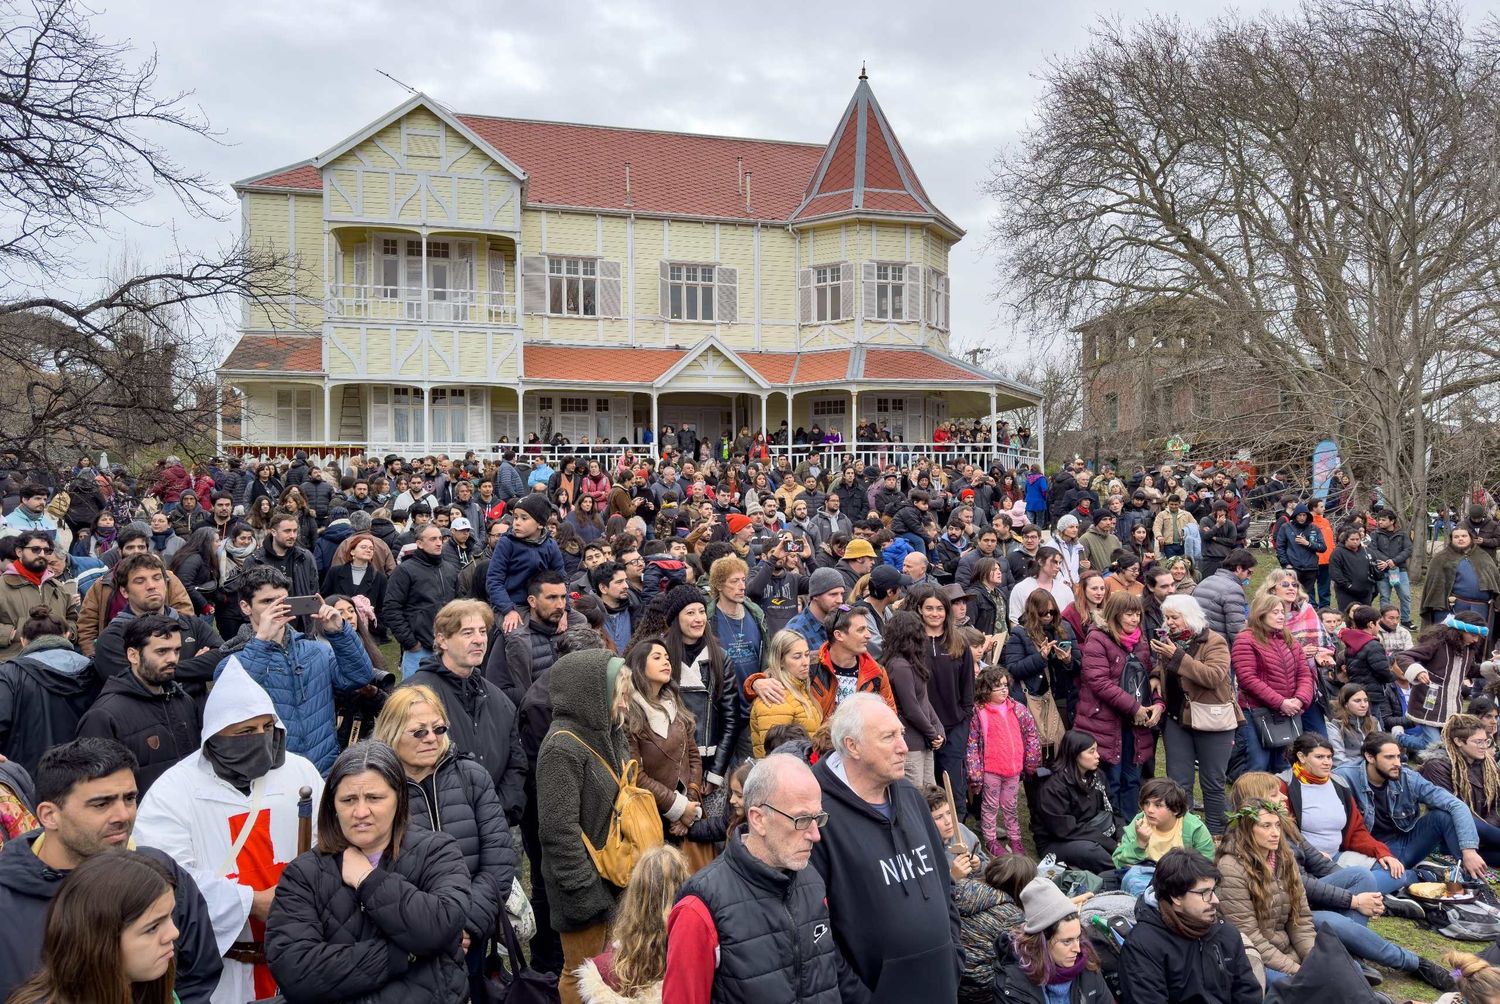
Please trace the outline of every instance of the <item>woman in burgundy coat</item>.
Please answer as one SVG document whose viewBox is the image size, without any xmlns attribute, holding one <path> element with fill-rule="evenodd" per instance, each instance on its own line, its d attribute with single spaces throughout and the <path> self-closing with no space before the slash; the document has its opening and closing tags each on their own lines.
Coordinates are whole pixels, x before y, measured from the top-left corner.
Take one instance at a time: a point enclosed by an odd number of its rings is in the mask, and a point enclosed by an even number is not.
<svg viewBox="0 0 1500 1004">
<path fill-rule="evenodd" d="M 1150 679 L 1150 648 L 1142 628 L 1142 599 L 1126 592 L 1117 592 L 1107 598 L 1102 613 L 1105 626 L 1090 633 L 1084 645 L 1074 727 L 1096 738 L 1109 796 L 1115 811 L 1128 821 L 1137 814 L 1141 765 L 1150 758 L 1154 748 L 1154 729 L 1164 715 L 1165 703 Z"/>
</svg>

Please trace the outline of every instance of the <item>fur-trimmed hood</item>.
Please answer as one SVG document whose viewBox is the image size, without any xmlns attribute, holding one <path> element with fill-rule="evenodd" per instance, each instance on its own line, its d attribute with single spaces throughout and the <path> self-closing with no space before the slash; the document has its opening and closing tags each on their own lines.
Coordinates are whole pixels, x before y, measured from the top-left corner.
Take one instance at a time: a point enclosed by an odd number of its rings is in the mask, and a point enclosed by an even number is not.
<svg viewBox="0 0 1500 1004">
<path fill-rule="evenodd" d="M 583 1004 L 662 1004 L 662 983 L 658 981 L 634 996 L 626 996 L 611 988 L 605 980 L 593 959 L 589 959 L 580 965 L 576 971 L 579 981 L 578 988 Z"/>
</svg>

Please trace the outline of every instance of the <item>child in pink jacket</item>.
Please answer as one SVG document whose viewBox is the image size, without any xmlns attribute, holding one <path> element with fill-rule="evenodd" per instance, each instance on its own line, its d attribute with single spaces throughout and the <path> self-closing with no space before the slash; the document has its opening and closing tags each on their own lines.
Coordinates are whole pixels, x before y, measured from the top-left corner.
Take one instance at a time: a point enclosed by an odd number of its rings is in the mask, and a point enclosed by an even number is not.
<svg viewBox="0 0 1500 1004">
<path fill-rule="evenodd" d="M 1020 784 L 1022 773 L 1035 773 L 1042 758 L 1036 722 L 1023 703 L 1011 698 L 1012 680 L 1005 668 L 993 666 L 983 670 L 976 683 L 976 711 L 971 723 L 966 754 L 967 773 L 972 788 L 982 793 L 980 820 L 981 839 L 991 856 L 1002 853 L 997 831 L 997 816 L 1002 814 L 1010 853 L 1023 854 L 1018 812 Z"/>
</svg>

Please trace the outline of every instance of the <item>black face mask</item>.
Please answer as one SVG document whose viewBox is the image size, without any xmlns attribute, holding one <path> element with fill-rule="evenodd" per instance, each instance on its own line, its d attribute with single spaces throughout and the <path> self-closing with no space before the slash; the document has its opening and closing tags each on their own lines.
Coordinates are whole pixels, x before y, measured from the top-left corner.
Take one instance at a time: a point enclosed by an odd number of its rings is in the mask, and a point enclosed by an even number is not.
<svg viewBox="0 0 1500 1004">
<path fill-rule="evenodd" d="M 237 736 L 213 736 L 204 743 L 203 753 L 219 777 L 239 789 L 247 789 L 253 780 L 284 764 L 285 760 L 285 732 L 278 727 L 266 733 Z"/>
</svg>

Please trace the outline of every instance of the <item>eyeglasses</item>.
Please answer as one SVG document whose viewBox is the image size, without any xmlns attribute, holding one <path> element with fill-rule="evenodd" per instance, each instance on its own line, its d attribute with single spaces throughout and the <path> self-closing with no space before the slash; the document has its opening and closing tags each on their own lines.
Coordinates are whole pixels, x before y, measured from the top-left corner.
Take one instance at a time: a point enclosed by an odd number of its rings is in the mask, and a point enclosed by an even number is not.
<svg viewBox="0 0 1500 1004">
<path fill-rule="evenodd" d="M 783 811 L 768 803 L 761 803 L 760 808 L 768 809 L 790 820 L 795 830 L 800 831 L 806 831 L 810 826 L 815 825 L 821 828 L 826 826 L 830 817 L 828 812 L 821 812 L 809 815 L 792 815 Z"/>
<path fill-rule="evenodd" d="M 1049 610 L 1041 612 L 1040 617 L 1049 619 L 1056 616 L 1056 611 Z"/>
<path fill-rule="evenodd" d="M 47 546 L 26 546 L 21 550 L 31 553 L 43 555 L 50 555 L 54 553 L 54 548 Z"/>
<path fill-rule="evenodd" d="M 1216 887 L 1210 887 L 1206 889 L 1193 889 L 1188 891 L 1188 894 L 1198 896 L 1206 903 L 1218 898 Z"/>
<path fill-rule="evenodd" d="M 448 726 L 444 725 L 435 727 L 430 730 L 426 728 L 421 728 L 414 730 L 408 730 L 406 734 L 417 740 L 424 740 L 430 734 L 440 737 L 446 735 L 449 730 Z"/>
</svg>

